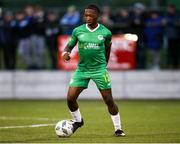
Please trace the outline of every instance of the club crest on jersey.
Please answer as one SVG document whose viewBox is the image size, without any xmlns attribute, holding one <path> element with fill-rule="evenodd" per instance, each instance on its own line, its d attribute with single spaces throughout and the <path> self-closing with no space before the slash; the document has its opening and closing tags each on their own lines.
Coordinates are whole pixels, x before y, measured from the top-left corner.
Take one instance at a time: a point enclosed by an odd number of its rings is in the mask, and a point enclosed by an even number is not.
<svg viewBox="0 0 180 144">
<path fill-rule="evenodd" d="M 98 39 L 101 40 L 105 39 L 104 38 L 103 35 L 98 35 Z"/>
</svg>

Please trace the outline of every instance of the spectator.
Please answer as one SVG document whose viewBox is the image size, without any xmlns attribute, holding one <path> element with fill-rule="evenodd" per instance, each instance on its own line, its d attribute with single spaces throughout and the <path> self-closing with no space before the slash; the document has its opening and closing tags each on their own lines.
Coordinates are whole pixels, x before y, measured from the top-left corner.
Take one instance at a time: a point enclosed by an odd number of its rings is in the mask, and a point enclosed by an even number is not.
<svg viewBox="0 0 180 144">
<path fill-rule="evenodd" d="M 165 18 L 166 30 L 166 35 L 168 42 L 168 56 L 167 54 L 168 60 L 168 66 L 171 68 L 176 68 L 174 69 L 178 68 L 178 67 L 180 63 L 180 46 L 179 42 L 180 38 L 179 39 L 180 34 L 179 36 L 178 26 L 179 18 L 180 18 L 176 10 L 176 9 L 175 5 L 169 5 L 167 9 L 167 14 Z"/>
<path fill-rule="evenodd" d="M 125 9 L 120 9 L 122 10 L 118 10 L 118 12 L 114 18 L 115 23 L 114 27 L 115 25 L 115 30 L 113 31 L 117 34 L 121 34 L 130 33 L 131 31 L 130 27 L 131 25 L 131 17 L 129 11 Z"/>
<path fill-rule="evenodd" d="M 141 3 L 135 3 L 134 8 L 133 6 L 132 20 L 132 24 L 133 30 L 132 32 L 136 34 L 138 37 L 137 46 L 136 59 L 137 65 L 137 69 L 145 69 L 146 67 L 146 48 L 144 44 L 144 34 L 143 29 L 144 29 L 145 13 L 145 6 Z"/>
<path fill-rule="evenodd" d="M 16 14 L 16 22 L 18 38 L 18 53 L 20 54 L 24 61 L 27 66 L 27 68 L 31 67 L 32 63 L 33 63 L 32 59 L 31 50 L 31 43 L 30 38 L 31 34 L 29 21 L 25 18 L 25 15 L 23 11 L 18 11 Z"/>
<path fill-rule="evenodd" d="M 3 21 L 2 12 L 2 8 L 0 8 L 0 70 L 2 67 L 2 47 L 3 49 L 2 43 L 4 38 L 3 37 Z"/>
<path fill-rule="evenodd" d="M 60 21 L 60 25 L 61 25 L 63 29 L 63 33 L 69 35 L 71 34 L 73 29 L 78 25 L 80 24 L 80 15 L 79 11 L 77 11 L 76 7 L 72 5 L 68 7 L 67 11 L 64 15 Z"/>
<path fill-rule="evenodd" d="M 13 70 L 15 69 L 16 59 L 16 50 L 17 44 L 16 33 L 15 29 L 16 31 L 16 26 L 14 21 L 12 12 L 9 11 L 5 12 L 5 13 L 3 17 L 3 43 L 2 41 L 3 49 L 4 61 L 4 65 L 6 70 Z"/>
<path fill-rule="evenodd" d="M 34 63 L 32 69 L 44 69 L 45 67 L 45 50 L 46 46 L 45 39 L 45 21 L 44 12 L 42 8 L 38 6 L 37 5 L 34 9 L 34 13 L 33 17 L 34 15 L 32 22 L 33 31 L 31 39 L 32 52 L 34 60 Z"/>
<path fill-rule="evenodd" d="M 32 22 L 34 14 L 34 10 L 33 6 L 29 5 L 27 5 L 24 9 L 25 14 L 25 18 L 29 21 Z"/>
<path fill-rule="evenodd" d="M 102 9 L 102 13 L 101 20 L 100 20 L 106 27 L 111 28 L 112 27 L 114 23 L 112 19 L 111 12 L 109 6 L 104 6 Z"/>
<path fill-rule="evenodd" d="M 148 62 L 148 67 L 154 69 L 160 69 L 160 51 L 162 47 L 163 33 L 163 27 L 162 18 L 158 13 L 157 11 L 153 11 L 150 13 L 150 17 L 145 20 L 145 43 L 148 49 L 148 57 L 150 58 Z"/>
<path fill-rule="evenodd" d="M 28 5 L 24 8 L 25 18 L 27 21 L 28 21 L 30 29 L 31 34 L 32 36 L 33 30 L 33 25 L 34 11 L 34 7 L 30 5 Z M 31 37 L 30 38 L 31 40 Z"/>
<path fill-rule="evenodd" d="M 57 64 L 58 58 L 57 60 L 58 50 L 58 36 L 60 33 L 60 29 L 58 23 L 58 18 L 56 13 L 54 12 L 50 12 L 47 14 L 46 27 L 46 41 L 49 51 L 51 62 L 51 69 L 57 69 Z"/>
</svg>

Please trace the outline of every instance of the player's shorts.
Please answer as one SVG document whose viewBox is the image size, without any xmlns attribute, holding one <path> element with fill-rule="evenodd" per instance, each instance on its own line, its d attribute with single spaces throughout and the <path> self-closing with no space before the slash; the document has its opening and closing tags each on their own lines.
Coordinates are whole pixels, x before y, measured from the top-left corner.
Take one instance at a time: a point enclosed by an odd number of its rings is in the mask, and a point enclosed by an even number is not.
<svg viewBox="0 0 180 144">
<path fill-rule="evenodd" d="M 77 69 L 74 73 L 74 74 L 71 80 L 69 85 L 71 86 L 69 87 L 82 87 L 87 88 L 88 86 L 88 82 L 89 84 L 90 79 L 93 80 L 98 88 L 99 89 L 101 90 L 106 89 L 110 89 L 111 87 L 111 82 L 110 77 L 108 73 L 107 69 L 100 70 L 94 71 L 82 71 L 79 69 Z"/>
</svg>

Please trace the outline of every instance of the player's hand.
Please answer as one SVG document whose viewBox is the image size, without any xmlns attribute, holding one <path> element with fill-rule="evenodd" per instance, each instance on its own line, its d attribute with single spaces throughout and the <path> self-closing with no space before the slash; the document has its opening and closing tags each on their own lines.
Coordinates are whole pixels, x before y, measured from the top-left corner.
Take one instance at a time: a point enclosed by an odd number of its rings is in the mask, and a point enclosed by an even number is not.
<svg viewBox="0 0 180 144">
<path fill-rule="evenodd" d="M 69 52 L 63 52 L 62 55 L 63 60 L 67 62 L 68 61 L 71 59 L 70 54 Z"/>
</svg>

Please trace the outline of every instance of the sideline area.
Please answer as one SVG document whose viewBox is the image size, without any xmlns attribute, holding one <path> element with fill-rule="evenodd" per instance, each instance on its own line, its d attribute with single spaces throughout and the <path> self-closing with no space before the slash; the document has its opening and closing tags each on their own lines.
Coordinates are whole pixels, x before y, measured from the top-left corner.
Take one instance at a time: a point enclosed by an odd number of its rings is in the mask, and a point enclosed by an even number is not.
<svg viewBox="0 0 180 144">
<path fill-rule="evenodd" d="M 66 99 L 66 93 L 68 88 L 68 84 L 73 73 L 72 71 L 16 71 L 12 72 L 0 71 L 0 99 Z M 110 71 L 111 81 L 112 79 L 112 85 L 113 95 L 115 99 L 180 99 L 180 71 Z M 99 92 L 95 86 L 94 82 L 90 81 L 89 88 L 83 91 L 79 98 L 82 99 L 101 99 Z"/>
</svg>

